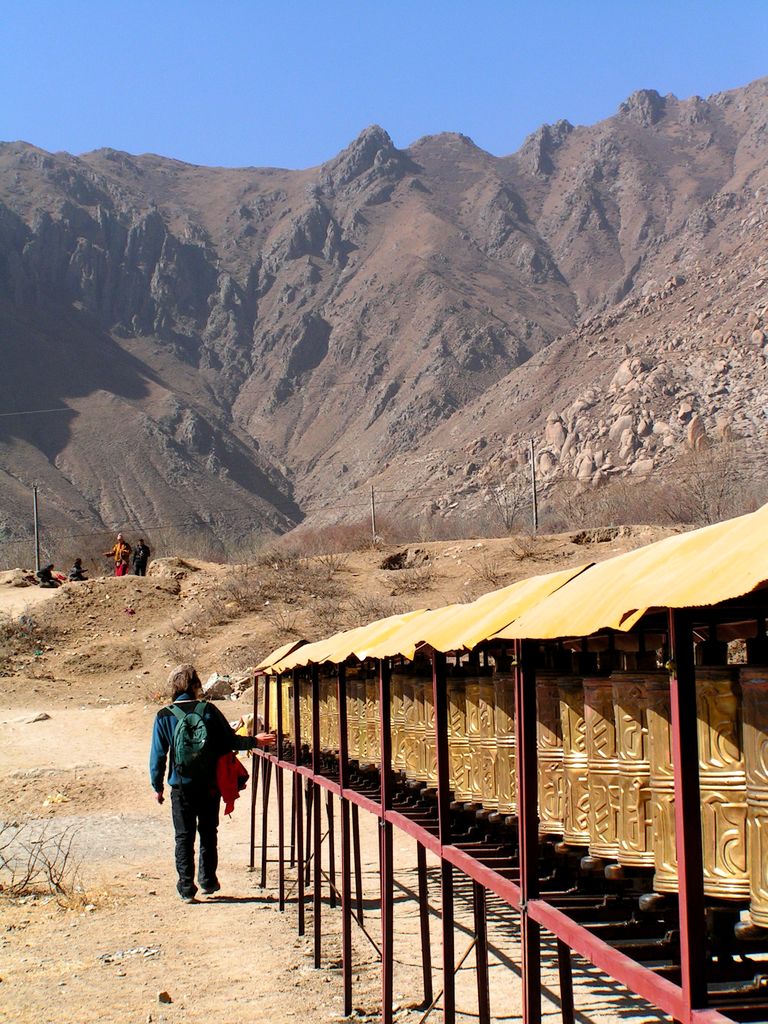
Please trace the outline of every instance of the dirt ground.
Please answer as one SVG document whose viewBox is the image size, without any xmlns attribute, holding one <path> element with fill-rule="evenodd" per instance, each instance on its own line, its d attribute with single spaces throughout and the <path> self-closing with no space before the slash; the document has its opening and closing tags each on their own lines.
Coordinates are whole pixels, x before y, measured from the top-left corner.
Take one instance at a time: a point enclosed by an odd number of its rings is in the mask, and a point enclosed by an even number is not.
<svg viewBox="0 0 768 1024">
<path fill-rule="evenodd" d="M 249 872 L 249 790 L 220 828 L 222 893 L 193 905 L 181 904 L 175 893 L 170 808 L 155 803 L 146 777 L 149 739 L 169 669 L 180 660 L 195 660 L 204 679 L 212 671 L 235 673 L 296 633 L 282 633 L 272 598 L 260 609 L 246 608 L 228 592 L 230 608 L 222 615 L 222 588 L 232 569 L 177 559 L 154 564 L 148 578 L 102 579 L 49 591 L 14 586 L 14 574 L 0 575 L 0 615 L 7 626 L 0 666 L 0 864 L 4 842 L 18 826 L 79 862 L 76 882 L 62 899 L 43 893 L 15 896 L 0 890 L 0 1023 L 66 1024 L 164 1022 L 323 1021 L 341 1021 L 340 912 L 323 905 L 323 969 L 313 969 L 310 905 L 305 937 L 297 936 L 295 890 L 283 915 L 277 905 L 273 798 L 267 888 L 259 888 L 259 873 Z M 567 564 L 582 564 L 655 539 L 659 532 L 644 530 L 595 539 L 547 538 L 527 544 L 522 556 L 508 540 L 421 545 L 434 571 L 380 569 L 384 552 L 357 552 L 332 566 L 343 594 L 384 602 L 396 597 L 412 607 L 434 606 Z M 423 995 L 416 904 L 416 859 L 414 842 L 396 833 L 396 900 L 395 1000 L 399 1022 L 417 1024 Z M 365 930 L 354 926 L 354 1020 L 377 1019 L 380 1009 L 378 956 L 366 933 L 378 943 L 376 824 L 362 814 Z M 491 998 L 494 1021 L 520 1016 L 519 953 L 516 917 L 499 902 L 490 906 Z M 576 1002 L 582 1023 L 626 1017 L 656 1019 L 586 964 L 576 974 Z M 470 1021 L 478 1015 L 472 953 L 458 973 L 459 1019 Z M 471 942 L 471 886 L 457 877 L 457 959 Z M 439 890 L 436 863 L 430 863 L 434 985 L 440 989 Z M 304 627 L 310 640 L 321 634 L 309 611 L 314 595 L 306 594 L 289 602 L 291 631 Z M 554 947 L 545 948 L 546 1017 L 558 1016 Z M 242 701 L 224 701 L 220 706 L 231 721 L 247 710 Z M 424 588 L 392 582 L 397 572 L 411 572 Z M 428 1020 L 441 1021 L 439 1006 Z"/>
</svg>

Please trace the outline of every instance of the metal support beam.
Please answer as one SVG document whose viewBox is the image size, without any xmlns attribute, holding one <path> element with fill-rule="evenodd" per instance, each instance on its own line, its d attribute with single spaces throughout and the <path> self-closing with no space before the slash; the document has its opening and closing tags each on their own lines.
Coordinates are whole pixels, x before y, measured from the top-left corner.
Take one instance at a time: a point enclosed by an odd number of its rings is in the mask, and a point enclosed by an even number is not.
<svg viewBox="0 0 768 1024">
<path fill-rule="evenodd" d="M 575 1019 L 574 1010 L 572 967 L 571 951 L 567 944 L 558 938 L 557 943 L 560 990 L 561 1014 L 562 1024 L 574 1024 Z"/>
<path fill-rule="evenodd" d="M 260 889 L 266 888 L 267 878 L 268 832 L 269 824 L 268 814 L 272 765 L 270 761 L 265 759 L 262 774 L 262 836 Z M 269 686 L 272 677 L 265 676 L 264 687 L 264 709 L 263 718 L 265 730 L 269 730 L 270 725 L 269 716 Z M 254 729 L 258 720 L 254 719 Z"/>
<path fill-rule="evenodd" d="M 303 777 L 297 770 L 294 774 L 294 813 L 296 844 L 297 878 L 298 891 L 297 895 L 298 905 L 298 935 L 305 935 L 305 912 L 303 806 L 302 789 Z M 299 670 L 293 669 L 293 710 L 294 758 L 295 767 L 298 768 L 300 761 L 301 716 L 300 711 L 299 688 Z"/>
<path fill-rule="evenodd" d="M 352 841 L 355 877 L 355 886 L 357 918 L 359 924 L 362 928 L 364 919 L 362 872 L 359 819 L 359 809 L 357 804 L 353 803 L 351 808 L 352 824 Z"/>
<path fill-rule="evenodd" d="M 276 770 L 276 792 L 278 804 L 278 884 L 279 910 L 284 913 L 285 907 L 285 819 L 284 796 L 284 770 L 278 766 Z M 275 724 L 276 738 L 276 747 L 279 759 L 283 758 L 283 694 L 282 677 L 277 677 L 276 682 L 276 714 L 277 720 Z"/>
<path fill-rule="evenodd" d="M 523 997 L 523 1024 L 541 1024 L 541 990 L 540 925 L 527 914 L 527 902 L 537 897 L 539 888 L 537 788 L 536 709 L 535 648 L 529 641 L 515 641 L 516 656 L 515 679 L 515 717 L 518 793 L 521 908 L 521 950 Z"/>
<path fill-rule="evenodd" d="M 475 936 L 476 975 L 478 999 L 478 1024 L 490 1024 L 490 1006 L 488 956 L 487 927 L 486 889 L 479 883 L 473 880 L 473 901 Z"/>
<path fill-rule="evenodd" d="M 342 971 L 344 1016 L 349 1016 L 352 1012 L 352 995 L 351 878 L 350 815 L 349 801 L 343 795 L 340 799 L 341 839 L 341 873 L 342 877 L 341 898 L 342 922 Z M 349 781 L 346 681 L 345 666 L 341 664 L 338 668 L 337 687 L 337 698 L 339 729 L 339 784 L 342 792 L 348 787 Z"/>
<path fill-rule="evenodd" d="M 422 965 L 424 1000 L 425 1005 L 432 1003 L 433 996 L 431 949 L 431 942 L 429 921 L 428 883 L 427 878 L 426 851 L 423 845 L 417 841 L 417 865 L 421 943 Z"/>
<path fill-rule="evenodd" d="M 321 794 L 319 786 L 314 782 L 309 782 L 314 795 L 313 806 L 314 859 L 313 866 L 313 926 L 314 948 L 314 965 L 317 969 L 321 966 L 322 948 L 322 851 Z M 319 670 L 317 665 L 312 665 L 311 670 L 312 726 L 312 769 L 315 774 L 320 774 L 320 703 Z"/>
<path fill-rule="evenodd" d="M 256 816 L 257 795 L 261 757 L 254 749 L 251 759 L 251 768 L 252 782 L 250 798 L 250 823 L 249 852 L 249 869 L 252 873 L 255 869 Z M 258 676 L 254 675 L 253 714 L 254 730 L 258 721 Z"/>
<path fill-rule="evenodd" d="M 328 837 L 328 876 L 330 889 L 329 898 L 329 905 L 333 910 L 336 906 L 337 899 L 336 878 L 335 837 L 335 825 L 334 802 L 333 794 L 329 789 L 326 793 L 326 814 L 328 829 L 327 833 Z"/>
<path fill-rule="evenodd" d="M 392 1024 L 393 1019 L 394 923 L 394 885 L 392 824 L 384 818 L 386 811 L 391 810 L 394 786 L 391 763 L 392 757 L 390 691 L 391 676 L 389 664 L 386 660 L 379 660 L 380 761 L 380 777 L 381 817 L 379 821 L 381 880 L 381 945 L 382 967 L 382 1024 Z"/>
<path fill-rule="evenodd" d="M 448 845 L 451 840 L 450 796 L 450 772 L 448 742 L 447 680 L 445 655 L 439 652 L 432 652 L 433 674 L 433 697 L 435 713 L 435 725 L 437 772 L 438 829 L 441 845 Z M 454 912 L 453 869 L 450 863 L 441 858 L 443 977 L 443 1000 L 444 1024 L 454 1024 L 455 1019 L 454 934 Z"/>
<path fill-rule="evenodd" d="M 681 958 L 681 982 L 684 1000 L 693 1010 L 707 1006 L 706 935 L 704 908 L 701 812 L 699 782 L 699 763 L 693 641 L 690 614 L 680 610 L 669 610 L 670 646 L 674 668 L 670 681 L 672 756 L 674 771 L 675 819 L 679 887 L 679 915 Z"/>
</svg>

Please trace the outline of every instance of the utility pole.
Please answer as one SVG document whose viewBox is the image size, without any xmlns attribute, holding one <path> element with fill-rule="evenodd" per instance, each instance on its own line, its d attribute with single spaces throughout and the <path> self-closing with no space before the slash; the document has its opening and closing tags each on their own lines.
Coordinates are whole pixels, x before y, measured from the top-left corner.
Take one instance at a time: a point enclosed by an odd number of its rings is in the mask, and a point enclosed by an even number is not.
<svg viewBox="0 0 768 1024">
<path fill-rule="evenodd" d="M 376 521 L 375 502 L 374 489 L 372 484 L 370 488 L 371 525 L 372 533 L 372 542 L 375 547 L 377 540 Z"/>
<path fill-rule="evenodd" d="M 533 529 L 535 533 L 538 528 L 538 512 L 537 489 L 536 474 L 535 457 L 534 438 L 529 439 L 529 454 L 531 477 L 532 511 L 533 515 Z"/>
<path fill-rule="evenodd" d="M 36 484 L 33 488 L 33 506 L 34 528 L 35 550 L 35 572 L 37 573 L 40 569 L 40 550 L 39 527 L 38 502 L 38 490 Z"/>
</svg>

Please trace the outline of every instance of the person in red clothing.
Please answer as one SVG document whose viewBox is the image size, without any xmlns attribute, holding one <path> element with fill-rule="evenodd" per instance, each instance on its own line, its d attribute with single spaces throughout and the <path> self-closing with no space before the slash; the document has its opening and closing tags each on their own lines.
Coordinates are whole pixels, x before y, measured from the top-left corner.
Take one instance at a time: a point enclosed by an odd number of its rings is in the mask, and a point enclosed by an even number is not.
<svg viewBox="0 0 768 1024">
<path fill-rule="evenodd" d="M 115 545 L 108 551 L 103 553 L 104 557 L 109 557 L 114 559 L 114 576 L 120 576 L 128 574 L 130 556 L 132 550 L 130 544 L 124 540 L 122 533 L 118 533 Z"/>
</svg>

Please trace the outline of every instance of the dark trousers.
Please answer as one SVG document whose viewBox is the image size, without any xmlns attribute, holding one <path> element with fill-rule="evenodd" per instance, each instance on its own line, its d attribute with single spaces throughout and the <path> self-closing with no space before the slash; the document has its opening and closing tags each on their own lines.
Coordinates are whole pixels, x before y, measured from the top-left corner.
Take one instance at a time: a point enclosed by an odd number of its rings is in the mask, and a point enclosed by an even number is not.
<svg viewBox="0 0 768 1024">
<path fill-rule="evenodd" d="M 195 884 L 195 832 L 199 833 L 199 863 L 197 876 L 200 887 L 204 890 L 214 890 L 218 888 L 217 869 L 218 860 L 217 841 L 217 831 L 219 819 L 220 794 L 208 784 L 194 783 L 171 787 L 172 816 L 175 832 L 175 858 L 178 877 L 177 889 L 182 897 L 194 896 L 198 890 Z"/>
<path fill-rule="evenodd" d="M 142 577 L 146 575 L 146 563 L 134 563 L 134 575 Z"/>
</svg>

